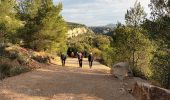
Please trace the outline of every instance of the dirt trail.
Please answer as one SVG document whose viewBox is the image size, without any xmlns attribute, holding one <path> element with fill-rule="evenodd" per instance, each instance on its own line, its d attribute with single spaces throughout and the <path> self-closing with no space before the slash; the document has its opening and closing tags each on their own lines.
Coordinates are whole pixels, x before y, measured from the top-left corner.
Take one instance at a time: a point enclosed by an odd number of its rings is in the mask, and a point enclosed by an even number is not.
<svg viewBox="0 0 170 100">
<path fill-rule="evenodd" d="M 119 80 L 112 77 L 109 73 L 110 69 L 107 67 L 98 63 L 99 62 L 94 62 L 94 67 L 91 69 L 88 68 L 88 63 L 86 58 L 84 61 L 84 65 L 83 69 L 76 67 L 78 66 L 77 59 L 68 59 L 67 62 L 67 66 L 73 66 L 71 67 L 67 67 L 63 68 L 63 67 L 55 65 L 53 66 L 48 66 L 45 68 L 38 69 L 34 71 L 19 75 L 20 76 L 11 77 L 6 79 L 2 81 L 0 81 L 0 100 L 134 100 L 132 96 L 126 91 L 125 92 L 122 88 L 123 86 L 123 82 Z"/>
</svg>

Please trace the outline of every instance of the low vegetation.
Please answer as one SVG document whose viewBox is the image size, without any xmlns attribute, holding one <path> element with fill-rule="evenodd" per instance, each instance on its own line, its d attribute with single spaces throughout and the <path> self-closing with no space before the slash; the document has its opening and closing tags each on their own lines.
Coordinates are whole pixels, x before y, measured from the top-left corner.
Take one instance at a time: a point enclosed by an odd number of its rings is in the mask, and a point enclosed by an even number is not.
<svg viewBox="0 0 170 100">
<path fill-rule="evenodd" d="M 4 79 L 6 77 L 15 76 L 20 74 L 23 73 L 30 71 L 32 69 L 27 68 L 29 67 L 21 66 L 15 67 L 12 65 L 6 62 L 7 63 L 1 63 L 0 66 L 0 79 Z"/>
</svg>

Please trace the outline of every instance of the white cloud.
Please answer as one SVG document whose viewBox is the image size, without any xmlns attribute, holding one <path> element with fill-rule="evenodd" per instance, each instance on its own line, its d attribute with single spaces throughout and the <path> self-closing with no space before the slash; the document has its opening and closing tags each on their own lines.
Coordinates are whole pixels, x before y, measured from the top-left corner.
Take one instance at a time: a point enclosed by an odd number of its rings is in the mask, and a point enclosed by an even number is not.
<svg viewBox="0 0 170 100">
<path fill-rule="evenodd" d="M 133 7 L 133 6 L 136 0 L 62 0 L 64 8 L 62 14 L 67 21 L 71 21 L 81 23 L 88 25 L 104 25 L 110 23 L 117 23 L 117 21 L 124 22 L 124 16 L 128 8 Z M 140 1 L 142 6 L 144 6 L 145 10 L 145 11 L 149 13 L 149 11 L 148 4 L 150 0 L 137 0 Z"/>
</svg>

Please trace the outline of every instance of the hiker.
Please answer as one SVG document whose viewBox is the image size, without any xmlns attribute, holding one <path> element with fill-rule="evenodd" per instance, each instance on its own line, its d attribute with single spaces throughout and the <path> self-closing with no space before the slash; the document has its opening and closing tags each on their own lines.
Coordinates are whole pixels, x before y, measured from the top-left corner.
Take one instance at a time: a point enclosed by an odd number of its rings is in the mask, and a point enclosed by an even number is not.
<svg viewBox="0 0 170 100">
<path fill-rule="evenodd" d="M 66 56 L 64 53 L 62 53 L 60 59 L 61 57 L 62 66 L 65 66 Z"/>
<path fill-rule="evenodd" d="M 83 53 L 83 57 L 85 58 L 89 57 L 87 55 L 87 51 L 84 51 Z"/>
<path fill-rule="evenodd" d="M 94 58 L 91 52 L 88 56 L 89 66 L 91 69 L 92 67 L 92 65 Z"/>
<path fill-rule="evenodd" d="M 79 63 L 79 67 L 82 68 L 82 65 L 83 57 L 82 53 L 79 53 L 77 54 Z"/>
<path fill-rule="evenodd" d="M 74 52 L 71 52 L 71 56 L 73 59 L 74 55 Z"/>
</svg>

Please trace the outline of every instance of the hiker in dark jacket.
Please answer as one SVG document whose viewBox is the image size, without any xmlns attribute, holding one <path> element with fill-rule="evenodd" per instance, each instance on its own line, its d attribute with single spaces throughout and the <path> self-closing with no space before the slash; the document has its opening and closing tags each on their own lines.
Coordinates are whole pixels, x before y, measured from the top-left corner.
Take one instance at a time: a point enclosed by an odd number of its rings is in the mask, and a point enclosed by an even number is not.
<svg viewBox="0 0 170 100">
<path fill-rule="evenodd" d="M 90 68 L 92 68 L 92 65 L 94 58 L 91 52 L 88 57 L 89 65 Z"/>
<path fill-rule="evenodd" d="M 82 65 L 83 57 L 82 53 L 79 53 L 77 54 L 79 63 L 79 67 L 82 68 Z"/>
<path fill-rule="evenodd" d="M 65 66 L 65 62 L 67 57 L 66 56 L 66 55 L 62 53 L 60 57 L 61 58 L 62 66 Z"/>
</svg>

